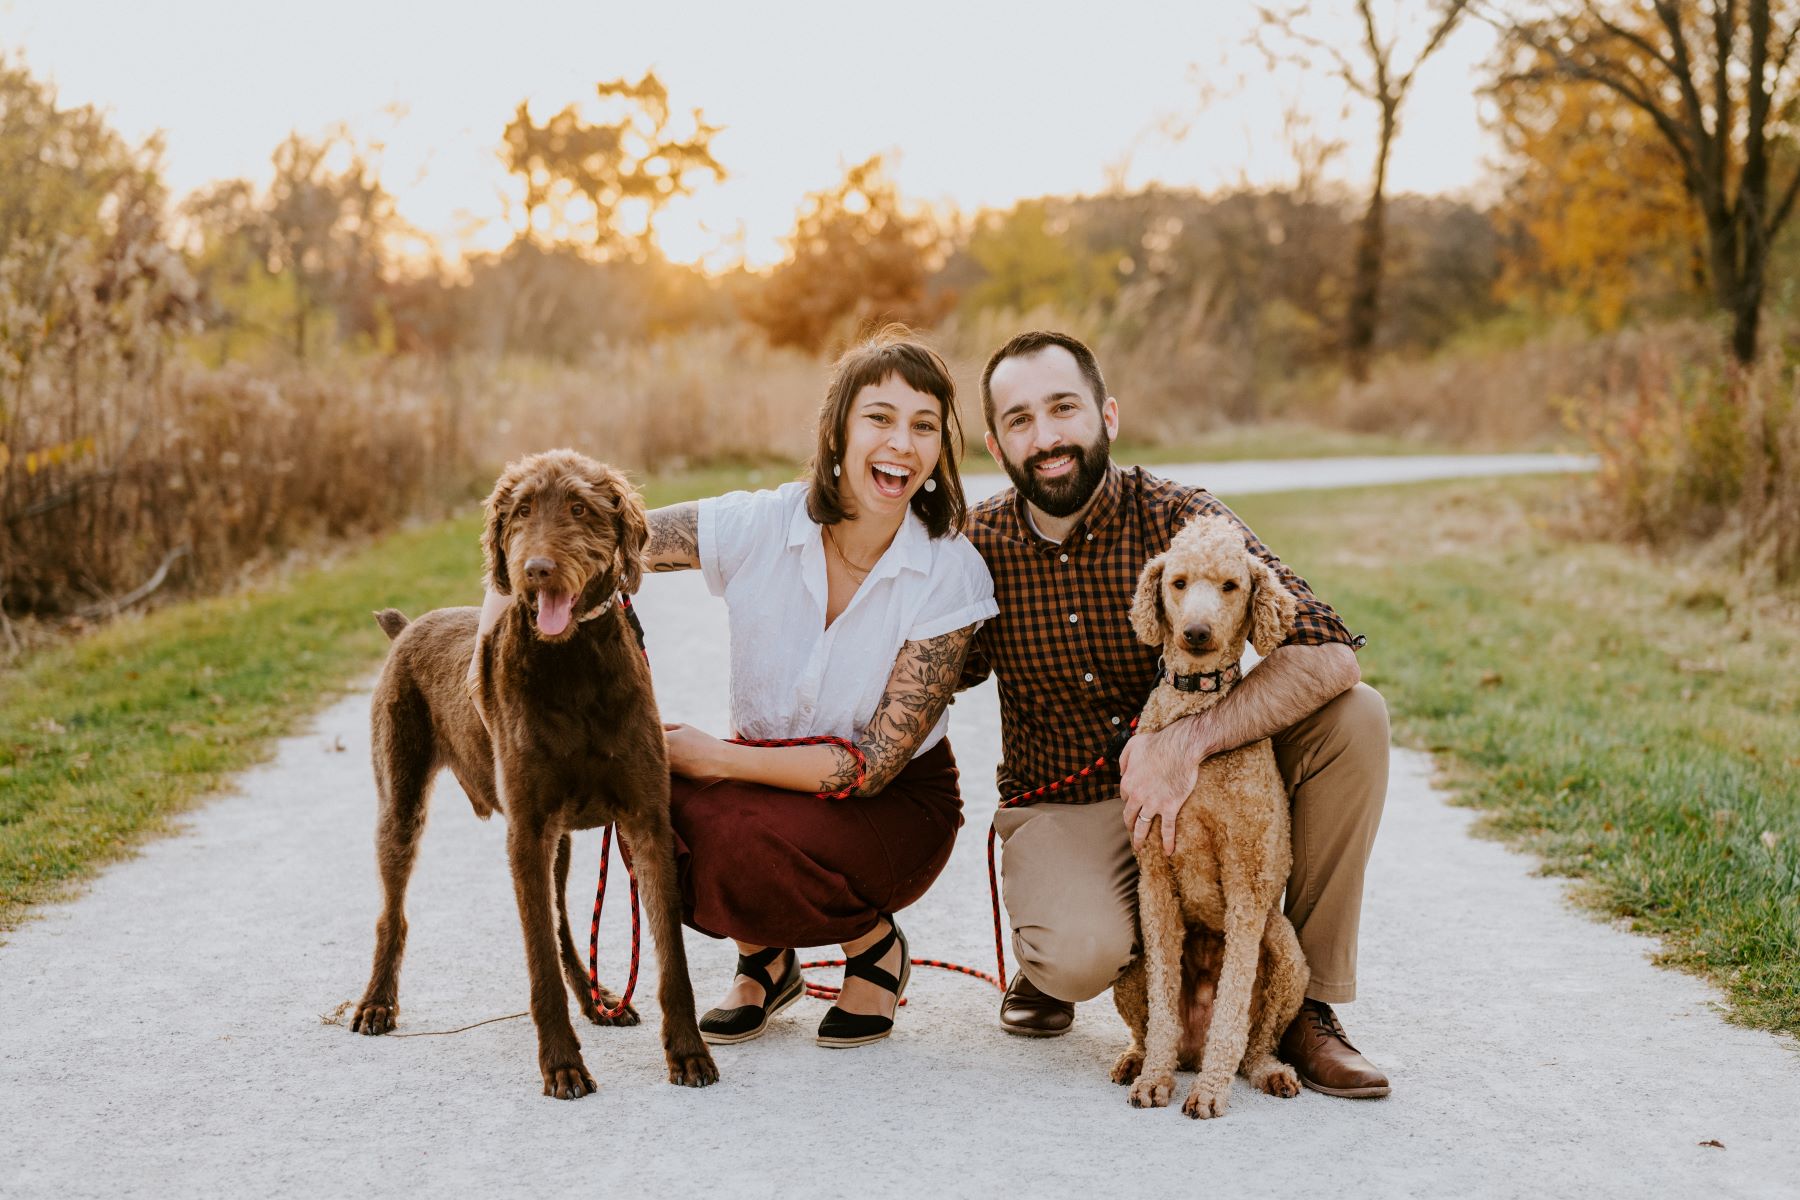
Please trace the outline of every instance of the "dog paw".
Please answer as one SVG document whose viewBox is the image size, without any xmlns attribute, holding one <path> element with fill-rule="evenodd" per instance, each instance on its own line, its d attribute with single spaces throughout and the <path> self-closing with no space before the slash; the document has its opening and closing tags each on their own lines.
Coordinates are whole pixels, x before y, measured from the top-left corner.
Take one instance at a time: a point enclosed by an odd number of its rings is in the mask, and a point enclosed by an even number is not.
<svg viewBox="0 0 1800 1200">
<path fill-rule="evenodd" d="M 1111 1069 L 1110 1078 L 1115 1084 L 1124 1085 L 1130 1084 L 1137 1079 L 1143 1068 L 1144 1054 L 1140 1048 L 1132 1047 L 1121 1053 Z"/>
<path fill-rule="evenodd" d="M 1227 1110 L 1229 1098 L 1229 1080 L 1222 1086 L 1209 1087 L 1197 1082 L 1186 1098 L 1182 1110 L 1185 1115 L 1197 1119 L 1208 1119 L 1223 1116 Z"/>
<path fill-rule="evenodd" d="M 351 1031 L 371 1036 L 383 1035 L 395 1028 L 397 1022 L 398 1006 L 394 1003 L 365 1002 L 359 1004 L 350 1024 Z"/>
<path fill-rule="evenodd" d="M 1173 1085 L 1172 1076 L 1167 1073 L 1154 1077 L 1140 1075 L 1132 1086 L 1129 1095 L 1131 1106 L 1139 1108 L 1159 1108 L 1168 1106 L 1172 1095 Z"/>
<path fill-rule="evenodd" d="M 716 1082 L 719 1077 L 718 1069 L 708 1050 L 702 1044 L 698 1050 L 683 1052 L 670 1051 L 667 1055 L 669 1082 L 676 1085 L 695 1088 L 704 1087 Z"/>
<path fill-rule="evenodd" d="M 597 1085 L 578 1055 L 573 1062 L 554 1066 L 546 1065 L 542 1067 L 543 1094 L 556 1099 L 580 1099 L 597 1090 Z"/>
<path fill-rule="evenodd" d="M 1253 1085 L 1266 1094 L 1281 1098 L 1292 1098 L 1299 1095 L 1301 1088 L 1297 1075 L 1293 1068 L 1285 1064 L 1278 1064 L 1251 1081 Z"/>
</svg>

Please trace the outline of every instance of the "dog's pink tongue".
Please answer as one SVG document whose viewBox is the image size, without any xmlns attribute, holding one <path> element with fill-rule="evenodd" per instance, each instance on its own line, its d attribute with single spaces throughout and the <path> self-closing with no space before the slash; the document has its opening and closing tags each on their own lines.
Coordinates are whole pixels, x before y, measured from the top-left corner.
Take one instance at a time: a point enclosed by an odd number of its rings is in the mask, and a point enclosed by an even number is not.
<svg viewBox="0 0 1800 1200">
<path fill-rule="evenodd" d="M 539 596 L 538 603 L 537 626 L 541 633 L 550 636 L 560 635 L 569 625 L 575 598 L 572 594 L 565 595 L 556 593 L 541 592 Z"/>
</svg>

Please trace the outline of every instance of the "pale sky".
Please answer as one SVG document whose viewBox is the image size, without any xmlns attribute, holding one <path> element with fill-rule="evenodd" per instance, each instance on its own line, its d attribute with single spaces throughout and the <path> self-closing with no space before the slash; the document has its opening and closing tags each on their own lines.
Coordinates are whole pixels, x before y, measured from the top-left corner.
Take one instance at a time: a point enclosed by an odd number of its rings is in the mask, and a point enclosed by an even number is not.
<svg viewBox="0 0 1800 1200">
<path fill-rule="evenodd" d="M 522 98 L 540 119 L 591 94 L 595 81 L 658 70 L 678 112 L 700 106 L 709 122 L 726 126 L 713 145 L 732 178 L 671 206 L 658 225 L 669 257 L 723 264 L 740 244 L 753 266 L 777 261 L 803 195 L 832 185 L 846 165 L 886 151 L 905 196 L 970 212 L 1038 195 L 1098 192 L 1123 162 L 1127 186 L 1283 183 L 1294 171 L 1280 135 L 1283 100 L 1296 101 L 1327 134 L 1342 130 L 1349 144 L 1331 174 L 1360 186 L 1371 169 L 1370 112 L 1325 73 L 1269 68 L 1244 42 L 1254 8 L 1237 0 L 989 3 L 912 0 L 877 13 L 847 0 L 633 4 L 571 0 L 401 2 L 392 0 L 0 0 L 0 45 L 56 84 L 63 104 L 97 103 L 130 139 L 164 131 L 167 179 L 178 197 L 212 179 L 239 176 L 266 183 L 270 153 L 291 129 L 317 136 L 339 121 L 384 146 L 382 177 L 404 217 L 451 248 L 498 248 L 511 236 L 502 218 L 508 181 L 497 154 L 502 130 Z M 1492 35 L 1467 25 L 1426 68 L 1407 107 L 1390 174 L 1394 191 L 1453 192 L 1477 188 L 1494 147 L 1479 125 L 1472 81 Z M 1417 0 L 1389 0 L 1389 11 L 1423 8 Z M 1349 45 L 1353 27 L 1321 27 Z M 1191 118 L 1185 138 L 1166 130 Z"/>
</svg>

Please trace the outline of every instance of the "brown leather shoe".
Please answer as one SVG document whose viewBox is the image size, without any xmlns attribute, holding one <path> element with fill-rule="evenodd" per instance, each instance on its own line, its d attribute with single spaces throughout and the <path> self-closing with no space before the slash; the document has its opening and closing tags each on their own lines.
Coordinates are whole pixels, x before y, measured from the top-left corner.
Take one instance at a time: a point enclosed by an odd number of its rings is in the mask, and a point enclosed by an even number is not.
<svg viewBox="0 0 1800 1200">
<path fill-rule="evenodd" d="M 1390 1089 L 1388 1078 L 1365 1059 L 1347 1039 L 1342 1026 L 1329 1005 L 1308 998 L 1280 1041 L 1279 1056 L 1295 1068 L 1303 1084 L 1314 1091 L 1333 1096 L 1351 1098 L 1377 1098 L 1389 1095 Z"/>
<path fill-rule="evenodd" d="M 1000 1011 L 1000 1025 L 1006 1032 L 1024 1037 L 1054 1037 L 1066 1033 L 1072 1025 L 1075 1007 L 1073 1003 L 1059 1000 L 1044 993 L 1031 983 L 1021 970 L 1014 973 L 1003 996 Z"/>
</svg>

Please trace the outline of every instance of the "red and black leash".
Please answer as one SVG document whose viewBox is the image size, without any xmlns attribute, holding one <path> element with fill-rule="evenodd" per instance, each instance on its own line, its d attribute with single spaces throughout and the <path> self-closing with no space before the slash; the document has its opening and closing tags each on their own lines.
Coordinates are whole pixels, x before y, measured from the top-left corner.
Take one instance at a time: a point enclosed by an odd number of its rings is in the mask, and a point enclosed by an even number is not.
<svg viewBox="0 0 1800 1200">
<path fill-rule="evenodd" d="M 617 1006 L 609 1008 L 603 1004 L 597 972 L 598 936 L 614 827 L 607 825 L 603 835 L 598 884 L 590 933 L 589 982 L 591 994 L 603 1017 L 611 1020 L 625 1013 L 637 982 L 640 959 L 640 915 L 637 879 L 626 844 L 621 836 L 620 852 L 630 877 L 631 915 L 631 954 L 628 984 Z M 997 975 L 947 961 L 924 958 L 911 958 L 912 965 L 950 971 L 984 980 L 1003 992 L 1006 986 L 1004 935 L 996 861 L 997 827 L 990 822 L 987 841 L 987 860 L 996 948 Z M 1118 764 L 1125 743 L 1135 731 L 1138 722 L 1134 717 L 1129 726 L 1112 740 L 1106 751 L 1085 767 L 1061 779 L 999 802 L 996 811 L 1033 803 L 1102 769 L 1108 762 Z M 853 756 L 857 767 L 854 782 L 839 791 L 814 793 L 820 799 L 835 800 L 849 798 L 867 779 L 867 757 L 848 740 L 830 735 L 791 739 L 726 739 L 739 745 L 770 747 L 829 744 L 841 747 Z M 620 594 L 620 604 L 647 660 L 643 628 L 627 596 Z M 819 999 L 835 1000 L 840 990 L 837 986 L 805 981 L 806 994 Z M 801 970 L 845 966 L 844 958 L 801 962 Z"/>
</svg>

